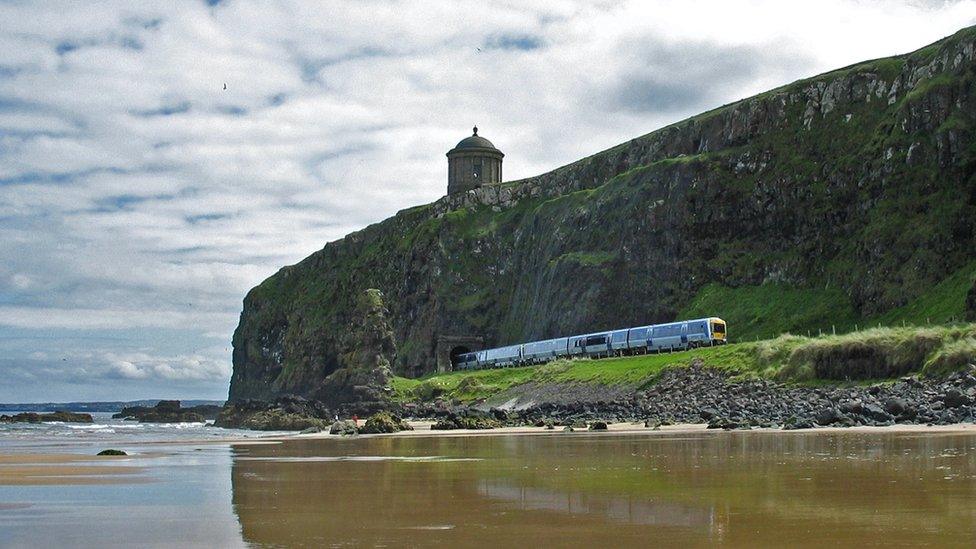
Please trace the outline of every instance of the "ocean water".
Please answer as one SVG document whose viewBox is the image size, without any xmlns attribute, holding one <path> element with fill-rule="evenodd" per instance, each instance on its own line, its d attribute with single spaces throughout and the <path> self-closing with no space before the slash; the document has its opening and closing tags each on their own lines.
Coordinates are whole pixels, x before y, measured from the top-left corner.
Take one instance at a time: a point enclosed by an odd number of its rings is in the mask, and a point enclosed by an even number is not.
<svg viewBox="0 0 976 549">
<path fill-rule="evenodd" d="M 161 424 L 143 423 L 113 419 L 111 413 L 99 412 L 91 414 L 94 420 L 93 424 L 50 422 L 37 424 L 21 423 L 0 423 L 0 451 L 63 452 L 84 452 L 93 447 L 116 447 L 162 441 L 175 442 L 205 441 L 213 442 L 226 440 L 267 438 L 287 433 L 261 432 L 213 427 L 210 422 Z M 3 412 L 9 416 L 19 412 Z"/>
</svg>

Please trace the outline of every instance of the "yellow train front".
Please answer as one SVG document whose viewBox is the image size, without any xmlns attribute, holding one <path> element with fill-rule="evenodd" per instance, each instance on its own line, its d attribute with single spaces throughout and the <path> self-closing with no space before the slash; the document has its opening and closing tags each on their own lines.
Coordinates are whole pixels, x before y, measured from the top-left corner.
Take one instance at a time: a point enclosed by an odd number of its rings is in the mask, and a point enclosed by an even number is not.
<svg viewBox="0 0 976 549">
<path fill-rule="evenodd" d="M 725 344 L 728 342 L 727 337 L 726 322 L 718 317 L 709 318 L 711 335 L 711 344 Z"/>
</svg>

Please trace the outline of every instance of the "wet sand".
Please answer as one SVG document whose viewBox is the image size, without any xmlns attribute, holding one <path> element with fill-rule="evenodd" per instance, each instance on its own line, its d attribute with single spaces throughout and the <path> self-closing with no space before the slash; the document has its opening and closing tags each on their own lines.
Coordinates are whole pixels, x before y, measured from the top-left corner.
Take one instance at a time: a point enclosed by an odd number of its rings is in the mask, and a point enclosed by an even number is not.
<svg viewBox="0 0 976 549">
<path fill-rule="evenodd" d="M 145 474 L 151 467 L 150 463 L 135 465 L 138 461 L 163 456 L 164 452 L 147 452 L 125 456 L 99 456 L 83 454 L 27 453 L 0 453 L 0 486 L 35 485 L 81 485 L 137 483 L 152 482 Z M 507 427 L 484 430 L 431 430 L 432 421 L 408 421 L 414 430 L 395 433 L 347 436 L 329 434 L 325 432 L 276 436 L 259 439 L 247 438 L 230 438 L 221 440 L 175 441 L 162 440 L 140 443 L 147 447 L 182 446 L 210 446 L 219 445 L 246 446 L 277 445 L 288 441 L 366 438 L 435 438 L 550 435 L 593 435 L 602 436 L 623 435 L 668 436 L 709 432 L 705 424 L 680 424 L 649 428 L 640 423 L 609 423 L 607 431 L 591 431 L 581 427 L 567 433 L 563 427 L 548 428 L 529 426 Z M 884 427 L 823 427 L 812 429 L 785 431 L 778 429 L 756 429 L 736 432 L 762 433 L 779 435 L 825 433 L 874 433 L 927 435 L 976 434 L 976 424 L 957 424 L 945 426 L 899 425 Z"/>
<path fill-rule="evenodd" d="M 12 486 L 35 485 L 68 485 L 111 484 L 149 482 L 143 475 L 149 467 L 124 464 L 109 464 L 113 462 L 129 462 L 135 460 L 156 457 L 160 454 L 144 454 L 129 456 L 97 456 L 78 454 L 57 454 L 20 453 L 16 454 L 0 454 L 0 485 Z"/>
</svg>

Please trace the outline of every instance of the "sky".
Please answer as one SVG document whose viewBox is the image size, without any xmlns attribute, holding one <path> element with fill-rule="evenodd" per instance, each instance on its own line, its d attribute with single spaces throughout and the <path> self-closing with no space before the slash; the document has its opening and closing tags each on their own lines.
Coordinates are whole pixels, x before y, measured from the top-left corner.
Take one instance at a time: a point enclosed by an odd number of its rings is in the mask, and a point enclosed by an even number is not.
<svg viewBox="0 0 976 549">
<path fill-rule="evenodd" d="M 0 402 L 226 397 L 231 369 L 231 339 L 246 292 L 283 266 L 293 264 L 332 241 L 405 208 L 434 201 L 446 192 L 446 153 L 475 126 L 505 154 L 505 180 L 539 174 L 692 115 L 792 81 L 863 60 L 909 52 L 976 22 L 976 2 L 818 0 L 814 2 L 758 1 L 491 1 L 128 2 L 0 2 L 0 352 Z"/>
</svg>

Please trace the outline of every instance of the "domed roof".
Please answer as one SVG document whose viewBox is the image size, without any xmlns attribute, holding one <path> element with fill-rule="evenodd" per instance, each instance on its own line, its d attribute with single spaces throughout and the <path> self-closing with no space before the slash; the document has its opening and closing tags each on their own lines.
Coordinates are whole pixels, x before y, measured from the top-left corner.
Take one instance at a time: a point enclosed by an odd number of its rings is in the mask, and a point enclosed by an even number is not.
<svg viewBox="0 0 976 549">
<path fill-rule="evenodd" d="M 463 139 L 448 153 L 469 149 L 487 149 L 501 153 L 490 141 L 485 138 L 478 135 L 478 129 L 476 125 L 473 129 L 473 135 Z"/>
</svg>

